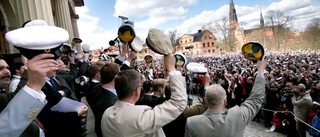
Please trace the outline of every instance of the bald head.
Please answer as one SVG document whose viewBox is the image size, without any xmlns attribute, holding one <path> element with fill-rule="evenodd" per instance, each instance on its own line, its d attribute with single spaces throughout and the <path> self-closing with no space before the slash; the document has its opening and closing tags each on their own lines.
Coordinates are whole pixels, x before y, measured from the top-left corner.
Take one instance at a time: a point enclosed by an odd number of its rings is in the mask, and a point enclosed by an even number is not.
<svg viewBox="0 0 320 137">
<path fill-rule="evenodd" d="M 223 106 L 224 108 L 224 101 L 226 98 L 226 93 L 224 89 L 221 85 L 217 84 L 215 84 L 210 86 L 209 86 L 207 90 L 206 91 L 205 96 L 209 107 L 215 107 L 213 108 Z"/>
<path fill-rule="evenodd" d="M 304 84 L 300 84 L 299 83 L 298 88 L 300 91 L 301 92 L 306 92 L 306 86 Z"/>
</svg>

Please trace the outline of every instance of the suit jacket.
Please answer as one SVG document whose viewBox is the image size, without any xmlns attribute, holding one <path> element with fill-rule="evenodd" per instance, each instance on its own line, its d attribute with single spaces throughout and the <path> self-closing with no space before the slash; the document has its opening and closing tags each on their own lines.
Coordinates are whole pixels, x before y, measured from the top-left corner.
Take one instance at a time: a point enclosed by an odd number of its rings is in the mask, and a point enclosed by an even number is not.
<svg viewBox="0 0 320 137">
<path fill-rule="evenodd" d="M 153 108 L 143 105 L 139 105 L 135 106 L 126 102 L 121 101 L 117 101 L 114 106 L 108 108 L 104 113 L 101 122 L 101 127 L 103 136 L 108 137 L 110 136 L 115 137 L 161 137 L 165 136 L 162 127 L 175 119 L 182 113 L 185 108 L 187 104 L 187 96 L 185 92 L 185 78 L 181 76 L 170 76 L 170 85 L 172 94 L 170 100 L 166 101 L 160 105 L 158 105 Z"/>
<path fill-rule="evenodd" d="M 1 108 L 2 111 L 2 106 L 6 106 L 4 110 L 0 113 L 0 136 L 3 137 L 17 137 L 21 135 L 21 134 L 33 121 L 46 104 L 46 100 L 45 102 L 41 102 L 26 92 L 26 88 L 22 88 L 17 94 L 0 94 Z"/>
<path fill-rule="evenodd" d="M 95 118 L 95 131 L 98 137 L 102 137 L 101 128 L 101 119 L 103 114 L 106 109 L 114 105 L 115 103 L 118 99 L 118 97 L 110 91 L 106 89 L 101 86 L 98 86 L 93 90 L 92 95 L 94 99 L 91 104 L 89 104 L 94 114 Z"/>
<path fill-rule="evenodd" d="M 88 87 L 85 92 L 86 92 L 86 99 L 89 105 L 93 103 L 91 102 L 95 99 L 93 93 L 93 89 L 97 86 L 102 86 L 100 82 L 93 82 L 91 78 L 88 84 Z M 98 90 L 99 90 L 99 88 L 95 88 Z"/>
<path fill-rule="evenodd" d="M 75 83 L 75 79 L 83 75 L 85 75 L 89 66 L 89 63 L 85 61 L 81 62 L 79 60 L 78 64 L 70 64 L 70 71 L 57 71 L 57 76 L 55 77 L 59 78 L 59 81 L 68 86 L 70 90 L 71 92 L 72 90 L 72 97 L 77 100 L 80 100 L 81 98 L 80 91 L 78 90 L 81 90 L 77 88 L 77 84 Z"/>
<path fill-rule="evenodd" d="M 210 136 L 223 137 L 242 137 L 246 126 L 254 117 L 260 109 L 265 93 L 265 79 L 258 76 L 255 81 L 253 89 L 250 96 L 239 106 L 235 106 L 226 111 L 222 110 L 212 110 L 208 109 L 204 114 L 191 117 L 188 118 L 185 129 L 185 137 L 206 137 Z"/>
<path fill-rule="evenodd" d="M 157 105 L 162 104 L 165 100 L 166 102 L 166 98 L 162 97 L 158 97 L 153 95 L 144 95 L 138 103 L 135 104 L 140 105 L 145 105 L 149 106 L 153 108 Z"/>
<path fill-rule="evenodd" d="M 308 116 L 308 111 L 309 109 L 312 105 L 312 99 L 310 95 L 311 94 L 306 94 L 302 96 L 293 96 L 291 99 L 293 107 L 294 105 L 293 110 L 294 114 L 296 115 L 295 119 L 298 123 L 300 118 L 302 120 L 304 120 L 302 121 L 307 122 Z"/>
<path fill-rule="evenodd" d="M 77 112 L 69 112 L 65 113 L 63 112 L 51 111 L 51 107 L 55 105 L 61 100 L 62 96 L 61 94 L 56 91 L 47 83 L 45 83 L 44 88 L 43 86 L 42 91 L 46 94 L 46 98 L 48 101 L 47 105 L 43 109 L 38 116 L 38 118 L 42 123 L 45 129 L 45 136 L 48 137 L 54 137 L 58 136 L 60 137 L 77 136 L 77 132 L 79 131 L 80 127 L 80 119 L 78 116 Z M 70 98 L 70 95 L 65 97 Z"/>
</svg>

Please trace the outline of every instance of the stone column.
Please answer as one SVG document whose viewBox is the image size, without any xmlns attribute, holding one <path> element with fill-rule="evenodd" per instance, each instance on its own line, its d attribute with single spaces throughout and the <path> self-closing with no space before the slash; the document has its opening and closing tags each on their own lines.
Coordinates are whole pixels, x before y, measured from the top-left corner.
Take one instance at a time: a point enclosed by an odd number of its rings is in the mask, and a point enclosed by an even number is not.
<svg viewBox="0 0 320 137">
<path fill-rule="evenodd" d="M 72 15 L 72 25 L 74 37 L 76 37 L 81 38 L 79 34 L 78 25 L 77 26 L 77 21 L 79 18 L 80 17 L 76 14 L 74 15 Z M 81 44 L 80 43 L 76 43 L 76 46 L 72 48 L 75 48 L 78 52 L 79 53 L 81 54 L 82 52 Z"/>
<path fill-rule="evenodd" d="M 68 41 L 69 45 L 74 36 L 73 31 L 71 20 L 70 10 L 69 9 L 68 0 L 55 0 L 55 10 L 56 26 L 66 29 L 68 32 L 70 37 L 69 38 L 69 43 Z"/>
<path fill-rule="evenodd" d="M 18 28 L 22 26 L 23 23 L 29 20 L 40 19 L 44 20 L 46 21 L 48 25 L 54 25 L 54 23 L 51 5 L 51 1 L 49 0 L 11 0 L 12 4 L 13 5 L 17 20 Z"/>
</svg>

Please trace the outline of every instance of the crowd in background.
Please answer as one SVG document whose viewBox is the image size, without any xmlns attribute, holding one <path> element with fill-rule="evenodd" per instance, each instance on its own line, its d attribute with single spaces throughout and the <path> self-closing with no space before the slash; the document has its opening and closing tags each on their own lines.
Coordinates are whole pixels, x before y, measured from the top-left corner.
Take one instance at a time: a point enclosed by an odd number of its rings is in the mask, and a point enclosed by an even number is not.
<svg viewBox="0 0 320 137">
<path fill-rule="evenodd" d="M 86 97 L 90 107 L 94 109 L 95 117 L 99 117 L 96 123 L 100 123 L 103 112 L 105 111 L 96 106 L 102 104 L 96 101 L 100 101 L 96 98 L 101 95 L 97 91 L 105 89 L 110 90 L 115 88 L 113 87 L 105 88 L 105 85 L 112 84 L 113 77 L 101 78 L 110 75 L 114 76 L 118 73 L 117 69 L 122 70 L 124 65 L 128 68 L 136 69 L 141 75 L 140 79 L 142 88 L 141 99 L 136 104 L 142 103 L 145 95 L 150 95 L 147 100 L 153 107 L 164 102 L 170 98 L 170 93 L 158 93 L 157 88 L 165 83 L 156 80 L 162 79 L 166 79 L 167 74 L 164 65 L 163 59 L 153 59 L 152 63 L 147 63 L 143 60 L 139 60 L 132 61 L 135 56 L 133 55 L 126 58 L 109 56 L 105 53 L 101 53 L 99 61 L 91 62 L 89 53 L 84 53 L 82 58 L 73 58 L 76 56 L 64 55 L 59 62 L 59 70 L 56 72 L 59 77 L 55 76 L 57 81 L 64 79 L 62 83 L 63 87 L 72 90 L 65 93 L 70 98 L 80 101 L 82 97 Z M 320 102 L 320 62 L 319 51 L 301 51 L 295 52 L 282 52 L 266 53 L 265 60 L 269 63 L 264 74 L 267 82 L 265 86 L 266 87 L 265 98 L 261 109 L 254 119 L 256 122 L 264 121 L 266 128 L 276 124 L 276 131 L 284 132 L 290 135 L 294 134 L 295 128 L 294 116 L 287 112 L 279 113 L 275 113 L 272 111 L 293 111 L 293 105 L 291 101 L 295 88 L 299 84 L 305 84 L 305 89 L 311 96 L 313 101 Z M 186 62 L 185 66 L 178 66 L 177 69 L 186 77 L 187 93 L 198 95 L 201 101 L 201 105 L 189 103 L 189 106 L 197 106 L 199 111 L 195 113 L 191 111 L 186 110 L 170 125 L 165 126 L 164 130 L 167 136 L 170 136 L 171 125 L 180 124 L 184 125 L 187 117 L 203 113 L 206 109 L 206 105 L 202 101 L 206 87 L 204 85 L 206 78 L 204 77 L 209 77 L 209 84 L 219 84 L 225 89 L 227 97 L 227 108 L 239 105 L 248 98 L 253 87 L 257 69 L 255 62 L 247 60 L 240 54 L 226 54 L 219 57 L 215 56 L 186 55 Z M 72 124 L 64 122 L 67 125 L 77 125 L 73 132 L 79 136 L 86 136 L 85 120 L 82 119 L 85 115 L 71 122 L 77 122 Z M 50 110 L 42 110 L 46 112 L 43 118 L 47 136 L 56 135 L 54 130 L 50 131 L 51 128 L 54 129 L 50 123 L 56 123 L 51 120 L 46 121 L 46 114 L 58 118 L 59 114 L 54 113 Z M 187 71 L 186 66 L 191 62 L 196 62 L 204 65 L 208 70 L 208 74 Z M 21 78 L 23 72 L 17 71 L 24 68 L 21 63 L 13 67 L 12 73 L 14 82 L 17 74 Z M 103 105 L 103 109 L 111 106 L 118 100 L 116 95 L 108 106 Z M 120 66 L 118 68 L 110 63 L 116 63 Z M 181 133 L 184 133 L 184 126 L 182 126 Z M 38 118 L 41 118 L 41 112 Z M 13 85 L 17 86 L 17 82 Z M 102 136 L 101 132 L 98 136 Z M 98 126 L 98 133 L 100 128 Z M 135 62 L 130 64 L 129 62 Z M 153 99 L 153 102 L 149 102 Z M 57 119 L 56 121 L 62 121 Z"/>
<path fill-rule="evenodd" d="M 265 97 L 262 108 L 254 119 L 258 122 L 263 120 L 266 127 L 276 126 L 276 131 L 287 133 L 290 137 L 295 135 L 295 125 L 294 116 L 287 111 L 293 112 L 293 105 L 290 98 L 294 95 L 295 86 L 296 87 L 300 84 L 305 85 L 305 90 L 312 97 L 312 101 L 320 102 L 320 62 L 319 51 L 309 51 L 304 51 L 276 52 L 266 54 L 265 57 L 269 64 L 264 74 L 267 82 Z M 254 62 L 246 59 L 240 54 L 227 55 L 220 57 L 193 55 L 186 55 L 187 61 L 186 66 L 190 62 L 195 62 L 203 64 L 209 70 L 210 78 L 210 84 L 219 84 L 224 88 L 227 93 L 228 102 L 227 107 L 230 108 L 236 105 L 240 105 L 249 95 L 252 89 L 257 69 Z M 165 72 L 162 59 L 154 59 L 153 64 L 149 64 L 144 61 L 137 61 L 137 69 L 142 73 L 146 75 L 146 78 L 152 79 L 163 78 Z M 203 80 L 200 75 L 205 75 L 203 74 L 194 74 L 190 72 L 184 66 L 183 71 L 185 76 L 187 76 L 187 93 L 195 93 L 200 96 L 203 96 Z M 319 106 L 313 105 L 315 113 Z M 312 117 L 308 119 L 308 124 L 311 124 Z M 192 86 L 188 85 L 191 81 L 190 78 L 193 81 Z M 193 92 L 188 91 L 193 90 Z"/>
</svg>

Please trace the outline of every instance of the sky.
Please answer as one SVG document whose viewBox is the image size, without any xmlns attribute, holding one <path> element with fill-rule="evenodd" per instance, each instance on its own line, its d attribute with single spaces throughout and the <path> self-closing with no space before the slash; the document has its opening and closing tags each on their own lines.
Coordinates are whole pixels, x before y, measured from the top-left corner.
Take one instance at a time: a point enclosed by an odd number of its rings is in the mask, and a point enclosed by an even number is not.
<svg viewBox="0 0 320 137">
<path fill-rule="evenodd" d="M 196 33 L 203 25 L 212 25 L 220 21 L 224 16 L 229 18 L 229 0 L 84 0 L 84 6 L 80 7 L 76 7 L 76 11 L 79 16 L 78 25 L 80 37 L 83 41 L 83 44 L 89 44 L 92 49 L 97 49 L 109 47 L 109 41 L 115 39 L 117 36 L 117 31 L 122 22 L 119 16 L 123 16 L 134 22 L 134 29 L 137 36 L 144 40 L 147 36 L 149 29 L 154 28 L 161 30 L 167 35 L 169 31 L 176 30 L 179 37 L 180 35 Z M 283 12 L 286 15 L 294 17 L 289 26 L 293 29 L 303 31 L 306 25 L 314 18 L 320 18 L 320 0 L 233 0 L 238 18 L 238 22 L 243 22 L 241 28 L 248 29 L 259 24 L 260 18 L 260 10 L 264 17 L 269 10 L 275 10 Z M 266 22 L 266 17 L 264 19 Z"/>
</svg>

